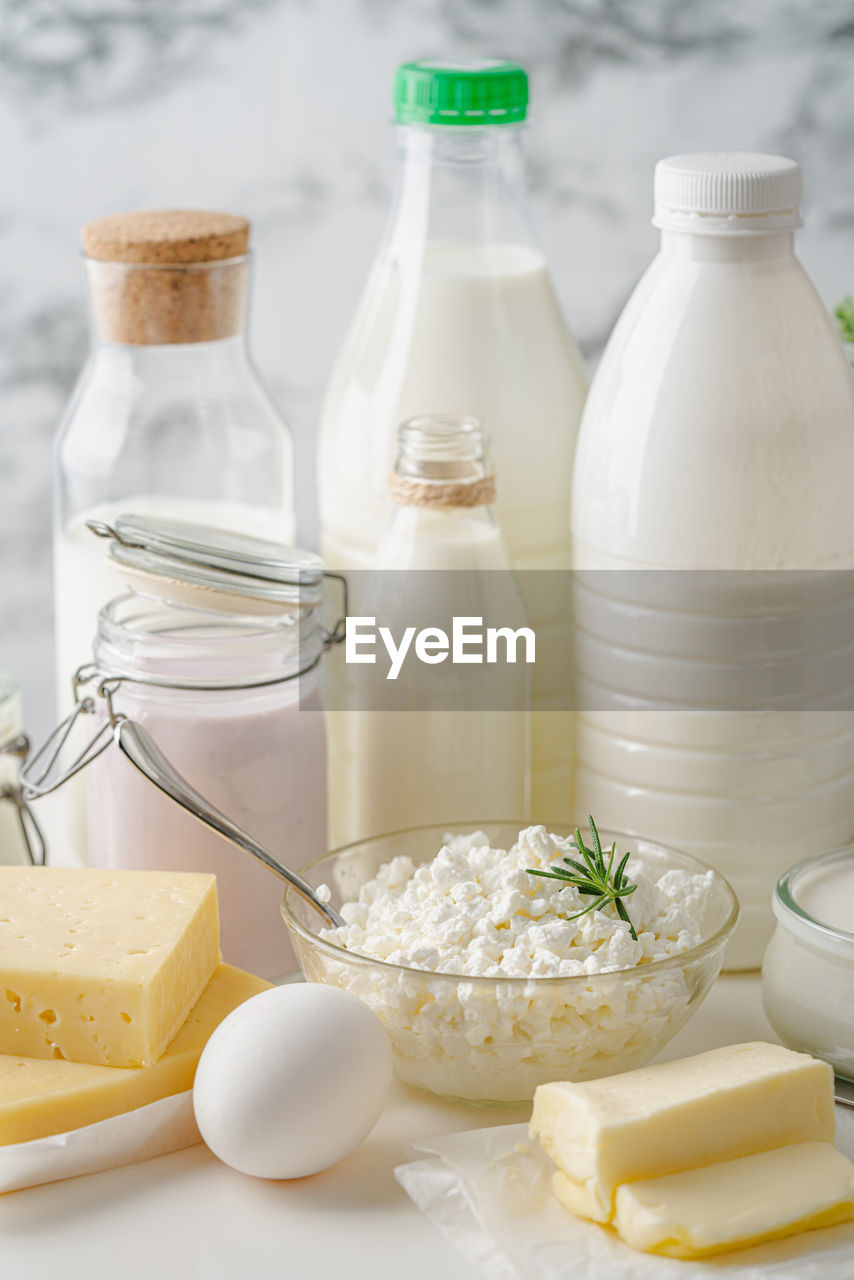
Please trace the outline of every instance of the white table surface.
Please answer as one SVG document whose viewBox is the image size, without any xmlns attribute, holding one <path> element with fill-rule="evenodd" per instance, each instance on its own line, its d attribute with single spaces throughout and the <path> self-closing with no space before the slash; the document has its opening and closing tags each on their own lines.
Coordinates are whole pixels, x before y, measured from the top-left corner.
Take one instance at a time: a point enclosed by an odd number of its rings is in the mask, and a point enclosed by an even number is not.
<svg viewBox="0 0 854 1280">
<path fill-rule="evenodd" d="M 393 1179 L 392 1168 L 405 1160 L 407 1143 L 427 1136 L 526 1119 L 529 1109 L 487 1110 L 431 1102 L 417 1092 L 395 1083 L 383 1116 L 361 1148 L 339 1166 L 323 1174 L 294 1182 L 264 1182 L 233 1172 L 200 1146 L 117 1170 L 0 1196 L 0 1276 L 9 1280 L 239 1280 L 333 1280 L 476 1280 L 470 1265 L 423 1218 Z M 662 1054 L 663 1058 L 679 1057 L 727 1043 L 775 1038 L 762 1013 L 757 976 L 720 978 L 699 1011 Z"/>
</svg>

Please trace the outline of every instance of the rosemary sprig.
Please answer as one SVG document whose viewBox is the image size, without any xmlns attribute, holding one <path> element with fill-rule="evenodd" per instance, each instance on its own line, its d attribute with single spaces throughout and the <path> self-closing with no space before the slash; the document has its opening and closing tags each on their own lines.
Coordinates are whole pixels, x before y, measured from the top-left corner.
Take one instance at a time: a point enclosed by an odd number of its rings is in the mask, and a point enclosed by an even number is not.
<svg viewBox="0 0 854 1280">
<path fill-rule="evenodd" d="M 616 841 L 611 845 L 607 865 L 594 819 L 589 815 L 588 820 L 593 842 L 593 850 L 586 847 L 579 828 L 575 829 L 575 845 L 584 862 L 567 857 L 562 860 L 571 870 L 565 870 L 561 865 L 555 865 L 548 871 L 526 869 L 528 874 L 563 881 L 576 887 L 580 894 L 596 899 L 581 911 L 567 917 L 568 920 L 574 920 L 592 911 L 601 909 L 612 902 L 619 917 L 629 925 L 631 937 L 637 941 L 637 934 L 622 900 L 635 891 L 637 885 L 628 881 L 626 867 L 630 854 L 626 853 L 614 871 Z"/>
</svg>

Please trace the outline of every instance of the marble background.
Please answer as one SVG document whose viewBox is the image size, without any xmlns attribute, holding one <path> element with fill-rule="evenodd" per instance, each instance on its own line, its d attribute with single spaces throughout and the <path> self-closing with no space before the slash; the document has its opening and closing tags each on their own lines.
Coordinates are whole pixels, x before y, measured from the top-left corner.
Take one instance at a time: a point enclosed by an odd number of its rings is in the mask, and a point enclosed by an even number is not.
<svg viewBox="0 0 854 1280">
<path fill-rule="evenodd" d="M 310 542 L 314 528 L 313 433 L 318 399 L 379 238 L 394 179 L 389 86 L 395 65 L 405 57 L 490 54 L 524 61 L 532 75 L 533 112 L 528 147 L 536 216 L 566 313 L 587 357 L 594 362 L 632 286 L 655 250 L 650 224 L 652 167 L 657 157 L 682 150 L 742 147 L 792 154 L 805 166 L 807 193 L 800 254 L 829 306 L 854 285 L 854 1 L 838 0 L 0 0 L 0 662 L 23 681 L 28 726 L 42 734 L 52 718 L 51 447 L 60 413 L 87 348 L 85 305 L 77 248 L 80 223 L 94 216 L 135 207 L 186 205 L 234 210 L 252 217 L 257 255 L 251 338 L 259 364 L 296 433 L 302 537 Z"/>
</svg>

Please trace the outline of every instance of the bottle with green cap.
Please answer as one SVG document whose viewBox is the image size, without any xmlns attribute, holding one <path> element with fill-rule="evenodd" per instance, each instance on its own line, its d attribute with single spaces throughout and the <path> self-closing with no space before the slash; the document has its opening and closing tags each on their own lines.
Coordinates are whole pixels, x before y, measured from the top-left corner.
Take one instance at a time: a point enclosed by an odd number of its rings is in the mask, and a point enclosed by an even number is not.
<svg viewBox="0 0 854 1280">
<path fill-rule="evenodd" d="M 575 439 L 587 386 L 582 363 L 564 320 L 530 219 L 522 144 L 528 110 L 529 80 L 523 68 L 511 62 L 481 60 L 465 62 L 421 61 L 402 64 L 394 80 L 394 99 L 399 160 L 397 188 L 389 223 L 327 390 L 322 416 L 318 462 L 323 553 L 327 563 L 344 569 L 370 566 L 389 516 L 388 476 L 394 457 L 396 424 L 425 413 L 479 418 L 490 426 L 499 485 L 496 508 L 512 562 L 517 569 L 561 569 L 570 565 L 569 508 Z M 569 748 L 564 713 L 541 711 L 533 716 L 533 812 L 569 818 Z M 347 841 L 374 833 L 355 829 L 343 803 L 341 814 L 332 813 L 334 839 Z M 333 745 L 332 792 L 346 794 L 347 767 Z M 540 630 L 549 627 L 548 607 L 526 600 L 529 615 Z M 551 692 L 541 676 L 534 707 L 548 706 Z M 336 758 L 341 770 L 341 788 L 336 785 Z"/>
</svg>

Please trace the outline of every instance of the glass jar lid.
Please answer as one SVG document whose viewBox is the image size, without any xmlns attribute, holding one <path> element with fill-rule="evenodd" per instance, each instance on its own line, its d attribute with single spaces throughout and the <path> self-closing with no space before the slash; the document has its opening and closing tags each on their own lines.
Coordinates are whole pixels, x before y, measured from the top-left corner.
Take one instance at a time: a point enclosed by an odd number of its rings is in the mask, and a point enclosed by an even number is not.
<svg viewBox="0 0 854 1280">
<path fill-rule="evenodd" d="M 110 560 L 135 590 L 173 604 L 182 604 L 219 612 L 264 613 L 317 608 L 322 602 L 323 569 L 320 557 L 304 550 L 251 536 L 175 519 L 161 519 L 126 513 L 116 517 L 112 525 L 91 519 L 86 525 L 95 535 L 111 539 Z"/>
<path fill-rule="evenodd" d="M 774 913 L 779 922 L 803 940 L 818 948 L 854 957 L 854 916 L 849 923 L 847 909 L 854 881 L 854 846 L 847 847 L 809 858 L 795 865 L 778 880 L 772 902 Z M 827 901 L 832 903 L 832 910 L 827 910 Z M 845 927 L 839 924 L 841 919 L 845 921 Z M 824 891 L 820 897 L 816 890 Z"/>
</svg>

